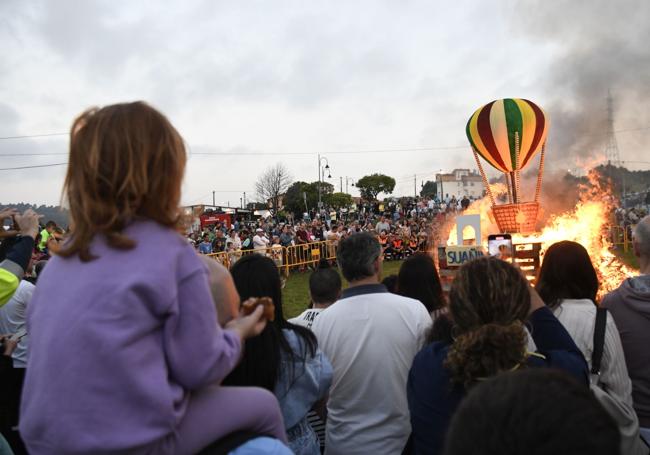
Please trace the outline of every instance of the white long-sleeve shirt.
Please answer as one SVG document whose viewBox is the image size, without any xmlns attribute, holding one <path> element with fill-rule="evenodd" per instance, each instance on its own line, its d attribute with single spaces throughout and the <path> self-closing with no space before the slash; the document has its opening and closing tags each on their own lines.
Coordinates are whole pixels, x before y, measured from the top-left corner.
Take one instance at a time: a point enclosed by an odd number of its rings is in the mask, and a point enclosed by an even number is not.
<svg viewBox="0 0 650 455">
<path fill-rule="evenodd" d="M 35 287 L 31 282 L 21 280 L 17 290 L 9 301 L 4 306 L 0 307 L 0 334 L 7 334 L 11 335 L 19 332 L 26 327 L 26 320 L 27 308 L 32 297 Z M 14 368 L 25 368 L 27 363 L 28 337 L 26 334 L 19 342 L 12 355 Z"/>
<path fill-rule="evenodd" d="M 608 313 L 607 316 L 603 354 L 602 359 L 599 385 L 604 388 L 607 392 L 619 400 L 632 406 L 632 386 L 629 377 L 619 333 L 612 315 Z M 554 314 L 570 334 L 577 346 L 582 352 L 591 368 L 592 364 L 591 359 L 593 352 L 593 338 L 595 327 L 596 307 L 590 299 L 566 299 L 554 310 Z"/>
<path fill-rule="evenodd" d="M 268 244 L 269 244 L 269 240 L 265 237 L 262 235 L 258 234 L 253 237 L 253 243 L 254 249 L 259 250 L 261 250 L 266 249 Z"/>
</svg>

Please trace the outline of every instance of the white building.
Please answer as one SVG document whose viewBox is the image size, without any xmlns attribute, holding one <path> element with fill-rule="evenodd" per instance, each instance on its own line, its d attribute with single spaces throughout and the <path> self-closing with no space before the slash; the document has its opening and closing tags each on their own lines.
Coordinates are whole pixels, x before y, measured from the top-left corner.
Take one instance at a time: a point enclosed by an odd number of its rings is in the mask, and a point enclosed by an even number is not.
<svg viewBox="0 0 650 455">
<path fill-rule="evenodd" d="M 468 169 L 454 169 L 451 173 L 445 174 L 436 174 L 437 196 L 439 200 L 455 197 L 458 200 L 466 196 L 473 199 L 480 198 L 484 195 L 484 188 L 482 178 L 478 172 Z"/>
</svg>

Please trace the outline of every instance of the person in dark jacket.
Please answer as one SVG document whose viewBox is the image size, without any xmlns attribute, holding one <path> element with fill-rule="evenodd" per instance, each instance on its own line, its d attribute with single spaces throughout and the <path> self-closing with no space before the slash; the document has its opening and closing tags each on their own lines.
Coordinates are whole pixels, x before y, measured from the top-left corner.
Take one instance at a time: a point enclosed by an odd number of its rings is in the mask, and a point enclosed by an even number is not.
<svg viewBox="0 0 650 455">
<path fill-rule="evenodd" d="M 583 356 L 567 332 L 518 270 L 507 262 L 491 257 L 483 257 L 467 263 L 461 267 L 450 292 L 450 318 L 453 322 L 452 333 L 453 342 L 438 341 L 425 346 L 415 357 L 408 377 L 407 392 L 413 435 L 415 454 L 438 454 L 442 452 L 449 422 L 467 390 L 477 383 L 500 373 L 531 367 L 551 367 L 568 372 L 587 387 L 588 381 L 587 365 Z M 538 352 L 527 352 L 528 339 L 524 325 L 527 321 Z"/>
<path fill-rule="evenodd" d="M 605 296 L 602 300 L 602 304 L 612 315 L 620 334 L 627 367 L 632 384 L 632 398 L 639 421 L 641 434 L 648 443 L 650 443 L 650 352 L 648 348 L 650 344 L 650 215 L 642 219 L 637 225 L 633 233 L 633 250 L 639 260 L 640 270 L 640 276 L 626 279 L 619 288 Z"/>
</svg>

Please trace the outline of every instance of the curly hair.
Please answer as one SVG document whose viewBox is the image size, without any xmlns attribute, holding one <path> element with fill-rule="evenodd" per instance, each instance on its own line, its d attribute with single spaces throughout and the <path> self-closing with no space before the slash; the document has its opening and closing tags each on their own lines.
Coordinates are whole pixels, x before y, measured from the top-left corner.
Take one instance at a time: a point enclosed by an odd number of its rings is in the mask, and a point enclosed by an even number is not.
<svg viewBox="0 0 650 455">
<path fill-rule="evenodd" d="M 469 387 L 479 379 L 489 377 L 501 372 L 515 368 L 525 360 L 527 340 L 524 324 L 530 309 L 529 283 L 516 268 L 507 262 L 491 257 L 483 257 L 470 262 L 462 266 L 451 288 L 449 308 L 454 325 L 452 332 L 454 340 L 444 365 L 450 370 L 452 383 Z"/>
</svg>

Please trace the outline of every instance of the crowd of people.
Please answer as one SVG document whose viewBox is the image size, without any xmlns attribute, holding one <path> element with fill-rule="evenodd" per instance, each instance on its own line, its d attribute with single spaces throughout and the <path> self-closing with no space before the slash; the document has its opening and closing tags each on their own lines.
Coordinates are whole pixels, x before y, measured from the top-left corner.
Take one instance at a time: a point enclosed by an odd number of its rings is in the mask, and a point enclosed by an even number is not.
<svg viewBox="0 0 650 455">
<path fill-rule="evenodd" d="M 2 211 L 0 217 L 12 219 L 12 232 L 0 244 L 0 369 L 0 453 L 67 454 L 107 453 L 206 454 L 468 454 L 647 454 L 650 437 L 650 250 L 650 217 L 641 218 L 633 230 L 633 245 L 641 271 L 598 302 L 599 280 L 585 248 L 574 242 L 558 242 L 547 250 L 534 287 L 512 263 L 486 255 L 461 266 L 448 293 L 443 292 L 435 262 L 427 252 L 413 249 L 388 287 L 382 283 L 382 261 L 397 254 L 387 235 L 420 238 L 430 227 L 417 216 L 401 220 L 382 218 L 342 226 L 320 224 L 219 227 L 193 247 L 178 229 L 180 192 L 186 157 L 181 136 L 163 115 L 143 102 L 87 110 L 73 122 L 66 186 L 73 228 L 68 233 L 47 222 L 41 231 L 36 212 Z M 336 265 L 323 261 L 309 276 L 309 308 L 295 318 L 286 319 L 282 299 L 282 282 L 276 262 L 265 253 L 269 244 L 308 241 L 328 233 L 336 238 Z M 200 252 L 214 251 L 215 238 L 226 250 L 229 240 L 253 250 L 228 268 Z"/>
</svg>

